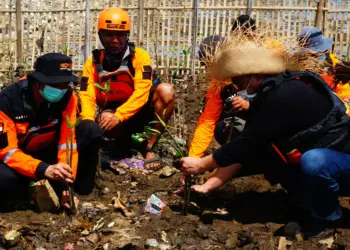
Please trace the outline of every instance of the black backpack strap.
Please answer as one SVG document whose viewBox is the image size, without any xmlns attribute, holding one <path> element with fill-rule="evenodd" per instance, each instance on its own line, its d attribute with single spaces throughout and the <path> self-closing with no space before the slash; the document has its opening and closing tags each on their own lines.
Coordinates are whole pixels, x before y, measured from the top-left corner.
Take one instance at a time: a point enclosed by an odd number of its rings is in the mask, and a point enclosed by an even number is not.
<svg viewBox="0 0 350 250">
<path fill-rule="evenodd" d="M 127 65 L 132 76 L 135 76 L 135 69 L 133 68 L 132 59 L 134 57 L 135 53 L 135 49 L 136 47 L 134 43 L 133 42 L 129 42 L 128 44 L 129 48 L 129 54 L 128 58 Z"/>
<path fill-rule="evenodd" d="M 289 79 L 293 78 L 290 71 L 286 71 L 278 75 L 267 79 L 262 82 L 259 89 L 259 92 L 264 93 L 266 93 L 273 89 L 277 87 L 284 82 Z"/>
<path fill-rule="evenodd" d="M 102 65 L 100 61 L 100 57 L 101 53 L 102 50 L 98 49 L 96 49 L 92 51 L 92 61 L 96 68 L 98 76 L 103 70 Z"/>
<path fill-rule="evenodd" d="M 285 71 L 285 72 L 273 77 L 269 78 L 262 82 L 260 86 L 260 92 L 265 93 L 277 87 L 286 81 L 294 79 L 300 78 L 300 80 L 307 79 L 309 83 L 313 85 L 313 87 L 320 88 L 320 87 L 329 89 L 327 84 L 325 84 L 323 80 L 318 74 L 311 72 L 288 71 L 287 71 Z M 320 83 L 322 84 L 315 84 L 316 82 Z"/>
<path fill-rule="evenodd" d="M 133 42 L 129 42 L 128 44 L 130 51 L 130 57 L 132 58 L 133 57 L 135 53 L 135 49 L 136 47 L 134 43 Z"/>
</svg>

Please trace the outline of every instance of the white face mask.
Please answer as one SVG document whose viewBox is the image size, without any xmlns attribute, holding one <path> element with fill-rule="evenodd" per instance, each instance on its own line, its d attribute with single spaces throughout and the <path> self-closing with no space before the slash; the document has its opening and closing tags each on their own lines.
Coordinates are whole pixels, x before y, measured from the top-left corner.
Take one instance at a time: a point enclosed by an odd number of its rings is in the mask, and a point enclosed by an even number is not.
<svg viewBox="0 0 350 250">
<path fill-rule="evenodd" d="M 246 88 L 247 89 L 242 90 L 237 92 L 237 95 L 241 97 L 242 99 L 250 101 L 258 94 L 256 93 L 252 94 L 248 94 L 247 91 L 247 90 L 249 87 L 252 81 L 254 76 L 252 76 L 248 85 Z"/>
</svg>

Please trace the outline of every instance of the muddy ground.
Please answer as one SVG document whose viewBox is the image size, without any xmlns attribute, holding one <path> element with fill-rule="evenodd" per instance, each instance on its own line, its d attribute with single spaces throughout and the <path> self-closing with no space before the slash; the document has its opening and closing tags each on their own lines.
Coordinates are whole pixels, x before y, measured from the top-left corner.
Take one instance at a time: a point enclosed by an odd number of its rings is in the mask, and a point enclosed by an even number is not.
<svg viewBox="0 0 350 250">
<path fill-rule="evenodd" d="M 260 175 L 237 178 L 231 181 L 219 190 L 207 195 L 192 194 L 189 214 L 185 216 L 181 215 L 182 198 L 171 193 L 181 187 L 180 180 L 181 173 L 177 173 L 167 178 L 162 178 L 156 173 L 147 176 L 139 172 L 131 172 L 125 175 L 116 175 L 112 170 L 105 170 L 98 176 L 94 192 L 88 196 L 80 196 L 80 207 L 78 216 L 70 216 L 63 212 L 59 214 L 37 213 L 25 207 L 17 207 L 22 210 L 0 214 L 0 249 L 143 249 L 147 248 L 154 249 L 327 249 L 327 246 L 316 241 L 298 241 L 290 239 L 288 248 L 282 248 L 281 229 L 284 225 L 294 219 L 293 212 L 283 189 L 278 185 L 273 186 Z M 178 104 L 176 111 L 176 115 L 172 122 L 175 127 L 176 133 L 186 139 L 190 138 L 199 115 L 200 105 L 204 92 L 202 83 L 192 84 L 190 80 L 181 80 L 174 82 L 177 89 Z M 147 200 L 153 193 L 167 204 L 160 216 L 143 212 Z M 339 229 L 335 240 L 332 245 L 332 249 L 350 249 L 350 229 Z M 121 200 L 128 206 L 130 211 L 126 213 L 112 205 L 113 197 L 118 197 L 118 192 L 121 196 Z M 15 240 L 5 240 L 4 236 L 12 230 Z M 341 203 L 345 208 L 350 207 L 348 200 L 344 198 Z"/>
</svg>

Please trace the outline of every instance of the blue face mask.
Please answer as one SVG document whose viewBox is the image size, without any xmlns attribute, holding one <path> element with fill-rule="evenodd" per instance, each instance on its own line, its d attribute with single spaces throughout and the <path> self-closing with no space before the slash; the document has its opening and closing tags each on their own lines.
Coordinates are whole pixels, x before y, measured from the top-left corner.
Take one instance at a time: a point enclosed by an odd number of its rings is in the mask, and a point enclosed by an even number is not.
<svg viewBox="0 0 350 250">
<path fill-rule="evenodd" d="M 238 96 L 239 96 L 243 99 L 245 100 L 252 101 L 253 99 L 257 94 L 257 93 L 252 94 L 248 94 L 247 91 L 248 90 L 244 90 L 237 92 Z"/>
<path fill-rule="evenodd" d="M 242 90 L 237 92 L 237 95 L 241 97 L 241 98 L 245 100 L 252 101 L 253 99 L 257 94 L 257 93 L 252 94 L 248 94 L 247 91 L 247 90 L 249 87 L 252 81 L 253 77 L 252 77 L 247 87 L 245 88 L 247 89 Z"/>
<path fill-rule="evenodd" d="M 60 89 L 55 88 L 47 85 L 45 85 L 44 90 L 39 90 L 39 91 L 43 98 L 47 100 L 48 102 L 53 103 L 60 101 L 63 97 L 67 91 L 67 89 L 62 90 Z"/>
<path fill-rule="evenodd" d="M 319 55 L 319 60 L 323 61 L 326 60 L 326 55 L 321 55 L 320 57 Z"/>
</svg>

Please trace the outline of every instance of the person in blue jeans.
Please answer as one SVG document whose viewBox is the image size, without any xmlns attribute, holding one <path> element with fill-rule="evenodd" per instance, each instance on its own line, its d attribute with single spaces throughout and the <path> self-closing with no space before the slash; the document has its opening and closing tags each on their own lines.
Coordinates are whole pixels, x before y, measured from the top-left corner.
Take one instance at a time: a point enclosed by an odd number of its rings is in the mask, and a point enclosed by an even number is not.
<svg viewBox="0 0 350 250">
<path fill-rule="evenodd" d="M 265 173 L 280 183 L 294 200 L 296 204 L 306 209 L 311 216 L 309 221 L 301 226 L 306 236 L 327 236 L 334 230 L 326 230 L 336 227 L 342 216 L 338 200 L 341 191 L 347 191 L 350 186 L 350 143 L 348 106 L 335 94 L 331 90 L 319 75 L 311 72 L 297 71 L 288 71 L 289 67 L 296 70 L 295 65 L 290 65 L 282 48 L 276 48 L 257 42 L 242 43 L 233 37 L 231 41 L 221 47 L 209 69 L 211 79 L 224 82 L 229 79 L 233 81 L 240 91 L 245 91 L 251 96 L 250 107 L 246 115 L 246 124 L 241 134 L 230 142 L 222 146 L 212 154 L 201 158 L 183 157 L 178 163 L 185 175 L 195 175 L 212 169 L 229 167 L 236 168 L 235 174 L 242 168 L 248 168 L 254 165 L 262 168 Z"/>
</svg>

